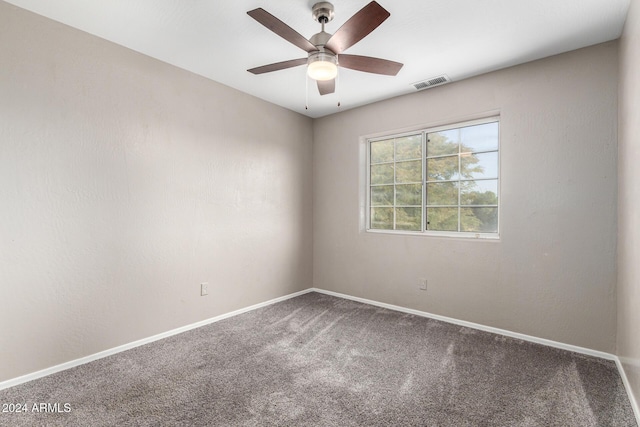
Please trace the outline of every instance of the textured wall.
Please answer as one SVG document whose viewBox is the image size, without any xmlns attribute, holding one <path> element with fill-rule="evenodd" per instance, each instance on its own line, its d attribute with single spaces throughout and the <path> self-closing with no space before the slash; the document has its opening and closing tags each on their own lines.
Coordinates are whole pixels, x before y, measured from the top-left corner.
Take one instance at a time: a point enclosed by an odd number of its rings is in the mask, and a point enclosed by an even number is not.
<svg viewBox="0 0 640 427">
<path fill-rule="evenodd" d="M 618 353 L 634 393 L 636 402 L 640 403 L 640 227 L 640 7 L 638 0 L 632 0 L 623 35 L 620 44 L 619 124 L 619 167 L 618 258 Z"/>
<path fill-rule="evenodd" d="M 311 286 L 312 192 L 312 120 L 216 83 L 0 2 L 0 381 L 81 357 Z M 210 296 L 200 297 L 199 282 L 210 282 Z"/>
<path fill-rule="evenodd" d="M 314 122 L 314 286 L 326 289 L 608 352 L 615 351 L 616 305 L 615 297 L 616 203 L 617 44 L 613 42 L 579 50 L 319 119 Z M 501 240 L 495 241 L 377 234 L 362 232 L 364 177 L 360 172 L 364 164 L 362 136 L 420 125 L 446 124 L 498 109 L 501 116 Z M 429 279 L 429 291 L 419 291 L 417 284 L 420 277 Z"/>
</svg>

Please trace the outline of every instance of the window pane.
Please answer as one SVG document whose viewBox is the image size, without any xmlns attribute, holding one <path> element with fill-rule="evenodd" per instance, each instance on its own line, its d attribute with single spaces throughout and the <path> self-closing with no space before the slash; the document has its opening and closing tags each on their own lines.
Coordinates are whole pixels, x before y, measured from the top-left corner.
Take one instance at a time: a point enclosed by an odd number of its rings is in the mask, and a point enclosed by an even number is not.
<svg viewBox="0 0 640 427">
<path fill-rule="evenodd" d="M 409 161 L 396 163 L 396 183 L 421 182 L 422 180 L 422 160 L 416 161 Z"/>
<path fill-rule="evenodd" d="M 371 206 L 393 206 L 393 201 L 394 189 L 392 185 L 388 186 L 381 186 L 371 187 Z"/>
<path fill-rule="evenodd" d="M 444 231 L 458 231 L 458 208 L 427 208 L 427 230 Z"/>
<path fill-rule="evenodd" d="M 461 208 L 461 231 L 474 232 L 497 232 L 497 228 L 498 208 Z"/>
<path fill-rule="evenodd" d="M 458 155 L 432 159 L 427 159 L 427 180 L 431 181 L 442 180 L 450 180 L 459 178 L 458 169 Z"/>
<path fill-rule="evenodd" d="M 498 164 L 498 152 L 490 152 L 488 153 L 473 154 L 469 153 L 461 154 L 460 157 L 463 179 L 492 178 L 497 178 Z"/>
<path fill-rule="evenodd" d="M 421 222 L 422 208 L 406 207 L 404 208 L 396 208 L 396 230 L 404 230 L 421 231 Z"/>
<path fill-rule="evenodd" d="M 463 181 L 460 183 L 461 189 L 460 201 L 462 205 L 498 205 L 498 179 L 493 180 L 469 181 Z"/>
<path fill-rule="evenodd" d="M 439 156 L 444 155 L 458 154 L 459 150 L 459 133 L 457 129 L 433 133 L 427 134 L 427 157 Z"/>
<path fill-rule="evenodd" d="M 443 182 L 441 183 L 431 183 L 427 184 L 427 205 L 458 205 L 458 187 L 457 182 Z"/>
<path fill-rule="evenodd" d="M 469 151 L 467 152 L 489 151 L 498 149 L 498 122 L 489 123 L 461 128 L 461 152 Z"/>
<path fill-rule="evenodd" d="M 371 208 L 371 226 L 370 224 L 371 229 L 382 229 L 393 230 L 393 208 L 388 208 Z"/>
<path fill-rule="evenodd" d="M 419 134 L 396 139 L 396 161 L 404 160 L 417 159 L 422 159 L 422 138 L 421 134 Z"/>
<path fill-rule="evenodd" d="M 415 205 L 422 206 L 422 184 L 407 184 L 405 185 L 396 185 L 396 205 L 404 206 L 409 205 Z"/>
<path fill-rule="evenodd" d="M 393 164 L 383 164 L 379 165 L 371 165 L 371 185 L 384 184 L 394 184 L 394 168 Z"/>
<path fill-rule="evenodd" d="M 462 123 L 438 132 L 420 131 L 369 143 L 369 226 L 373 229 L 383 230 L 440 231 L 471 235 L 475 233 L 497 233 L 498 224 L 499 182 L 499 122 L 477 124 L 473 122 Z"/>
<path fill-rule="evenodd" d="M 394 140 L 388 140 L 373 142 L 371 144 L 371 150 L 370 154 L 371 158 L 371 163 L 375 163 L 388 162 L 393 161 L 394 145 Z"/>
</svg>

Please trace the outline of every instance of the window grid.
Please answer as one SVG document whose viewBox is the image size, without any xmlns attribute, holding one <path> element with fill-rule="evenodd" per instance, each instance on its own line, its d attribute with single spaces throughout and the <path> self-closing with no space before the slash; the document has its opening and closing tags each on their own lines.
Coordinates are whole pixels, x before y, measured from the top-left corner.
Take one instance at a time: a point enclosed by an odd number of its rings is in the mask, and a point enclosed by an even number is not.
<svg viewBox="0 0 640 427">
<path fill-rule="evenodd" d="M 423 209 L 424 196 L 421 191 L 420 200 L 420 204 L 399 203 L 398 198 L 398 188 L 403 186 L 416 185 L 424 186 L 423 174 L 424 160 L 423 131 L 419 133 L 412 133 L 389 138 L 380 139 L 375 141 L 369 141 L 368 151 L 367 152 L 369 160 L 368 183 L 369 181 L 367 194 L 368 202 L 368 207 L 369 229 L 374 229 L 373 224 L 372 211 L 376 208 L 388 208 L 392 209 L 392 230 L 398 230 L 398 208 L 410 208 Z M 419 157 L 410 157 L 399 159 L 398 147 L 399 143 L 406 142 L 401 140 L 412 137 L 420 137 L 420 144 Z M 373 161 L 372 156 L 372 142 L 392 142 L 393 146 L 393 159 L 386 161 Z M 398 175 L 399 165 L 420 161 L 421 163 L 421 175 L 420 180 L 407 180 L 400 181 Z M 393 165 L 393 182 L 387 182 L 376 184 L 372 183 L 372 166 L 379 166 L 382 165 Z M 393 186 L 392 200 L 389 205 L 382 205 L 374 204 L 372 195 L 374 188 L 386 187 L 384 186 Z M 414 231 L 422 231 L 422 217 L 421 219 L 420 230 Z"/>
<path fill-rule="evenodd" d="M 428 180 L 427 170 L 423 174 L 423 185 L 425 190 L 424 201 L 425 208 L 423 214 L 424 219 L 423 223 L 428 224 L 427 212 L 427 208 L 452 208 L 457 207 L 458 213 L 457 229 L 456 232 L 462 232 L 461 221 L 463 208 L 474 208 L 481 207 L 498 208 L 498 204 L 484 204 L 480 205 L 462 204 L 462 193 L 460 184 L 464 182 L 493 181 L 498 179 L 497 177 L 466 179 L 461 178 L 449 180 Z M 452 205 L 432 204 L 428 204 L 426 200 L 426 192 L 427 184 L 434 183 L 445 183 L 452 182 L 458 183 L 457 199 L 457 206 Z M 427 164 L 426 160 L 433 159 L 437 159 L 456 156 L 458 165 L 458 176 L 460 176 L 462 168 L 462 154 L 468 154 L 473 155 L 478 154 L 495 153 L 499 150 L 462 151 L 462 144 L 458 143 L 458 153 L 454 154 L 446 154 L 429 156 L 425 149 L 425 165 Z M 424 132 L 425 140 L 428 141 L 428 133 Z M 425 231 L 424 224 L 421 231 Z"/>
<path fill-rule="evenodd" d="M 497 195 L 499 191 L 499 164 L 497 167 L 495 177 L 475 177 L 467 178 L 463 177 L 463 153 L 472 156 L 488 153 L 496 153 L 499 157 L 499 136 L 496 142 L 496 149 L 463 150 L 462 138 L 458 137 L 457 142 L 457 153 L 429 155 L 428 150 L 428 138 L 430 133 L 458 130 L 458 136 L 464 128 L 485 124 L 495 123 L 499 126 L 500 121 L 496 118 L 475 122 L 461 123 L 435 130 L 394 136 L 367 141 L 368 145 L 368 162 L 367 221 L 367 229 L 381 231 L 407 231 L 403 229 L 398 230 L 398 208 L 415 208 L 423 210 L 420 216 L 420 230 L 411 231 L 421 233 L 447 231 L 430 229 L 428 214 L 430 208 L 455 208 L 457 212 L 457 221 L 455 233 L 471 235 L 487 234 L 498 235 L 496 210 L 496 231 L 462 231 L 463 209 L 475 209 L 479 208 L 498 209 L 500 204 Z M 485 181 L 495 181 L 497 190 L 496 195 L 496 203 L 474 204 L 462 204 L 463 188 L 464 183 L 474 182 L 478 183 Z M 429 204 L 428 199 L 429 195 L 428 184 L 449 182 L 456 183 L 457 197 L 457 205 Z M 457 179 L 447 179 L 443 180 L 429 179 L 428 160 L 449 157 L 457 157 Z M 398 161 L 398 139 L 419 135 L 421 139 L 421 145 L 420 158 L 405 158 Z M 422 181 L 416 181 L 398 182 L 398 164 L 416 161 L 421 160 L 422 171 Z M 403 204 L 398 204 L 398 185 L 414 185 L 421 184 L 421 205 Z M 372 142 L 393 141 L 393 160 L 373 163 L 371 155 Z M 385 164 L 393 165 L 393 183 L 372 184 L 371 180 L 372 176 L 372 166 Z M 391 208 L 393 213 L 391 228 L 373 228 L 373 209 L 381 207 Z M 393 185 L 393 199 L 390 205 L 374 206 L 372 198 L 372 188 L 386 186 Z"/>
</svg>

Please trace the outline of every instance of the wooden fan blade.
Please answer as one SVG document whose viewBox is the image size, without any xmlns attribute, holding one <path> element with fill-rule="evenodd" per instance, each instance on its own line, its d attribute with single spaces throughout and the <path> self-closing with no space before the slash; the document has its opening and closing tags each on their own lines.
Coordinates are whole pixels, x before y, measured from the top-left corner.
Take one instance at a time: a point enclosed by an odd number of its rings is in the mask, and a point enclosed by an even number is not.
<svg viewBox="0 0 640 427">
<path fill-rule="evenodd" d="M 324 95 L 334 93 L 335 91 L 335 79 L 323 81 L 317 80 L 317 84 L 320 95 Z"/>
<path fill-rule="evenodd" d="M 306 64 L 309 58 L 302 58 L 270 64 L 254 68 L 247 70 L 249 72 L 256 74 L 261 74 L 284 69 L 295 67 L 301 65 Z"/>
<path fill-rule="evenodd" d="M 339 66 L 350 69 L 366 72 L 385 75 L 394 76 L 398 73 L 404 64 L 388 60 L 365 56 L 342 54 L 339 57 Z"/>
<path fill-rule="evenodd" d="M 310 53 L 318 50 L 314 45 L 301 35 L 283 22 L 263 9 L 261 7 L 247 12 L 247 14 L 270 30 L 291 43 Z"/>
<path fill-rule="evenodd" d="M 391 14 L 376 2 L 372 1 L 354 15 L 337 30 L 324 46 L 338 55 L 342 52 L 352 46 L 370 33 L 389 17 Z"/>
</svg>

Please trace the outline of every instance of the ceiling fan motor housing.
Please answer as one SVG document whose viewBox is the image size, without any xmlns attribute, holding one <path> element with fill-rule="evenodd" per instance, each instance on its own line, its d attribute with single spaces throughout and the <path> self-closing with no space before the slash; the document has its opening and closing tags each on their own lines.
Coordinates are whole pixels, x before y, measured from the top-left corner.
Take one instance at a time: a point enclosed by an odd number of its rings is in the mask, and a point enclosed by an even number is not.
<svg viewBox="0 0 640 427">
<path fill-rule="evenodd" d="M 321 31 L 321 32 L 314 34 L 309 40 L 313 45 L 320 49 L 323 48 L 331 37 L 331 34 L 328 33 L 324 31 Z"/>
<path fill-rule="evenodd" d="M 331 21 L 334 17 L 334 7 L 331 3 L 327 2 L 320 2 L 313 5 L 312 10 L 313 19 L 322 24 L 325 24 Z"/>
</svg>

